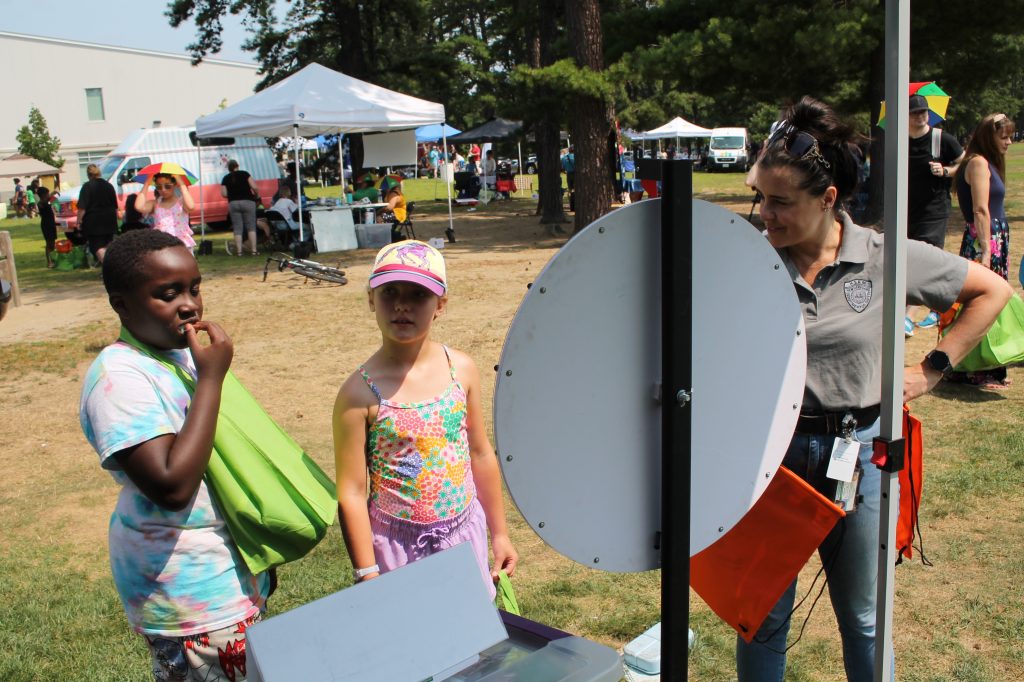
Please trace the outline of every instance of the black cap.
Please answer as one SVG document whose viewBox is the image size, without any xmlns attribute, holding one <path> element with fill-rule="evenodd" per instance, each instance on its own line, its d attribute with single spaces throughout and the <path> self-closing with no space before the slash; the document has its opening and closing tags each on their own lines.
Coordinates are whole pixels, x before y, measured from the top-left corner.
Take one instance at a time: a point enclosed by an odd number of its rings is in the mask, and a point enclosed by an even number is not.
<svg viewBox="0 0 1024 682">
<path fill-rule="evenodd" d="M 929 106 L 927 100 L 924 96 L 918 94 L 910 95 L 909 104 L 909 112 L 914 112 L 924 110 L 928 110 Z"/>
</svg>

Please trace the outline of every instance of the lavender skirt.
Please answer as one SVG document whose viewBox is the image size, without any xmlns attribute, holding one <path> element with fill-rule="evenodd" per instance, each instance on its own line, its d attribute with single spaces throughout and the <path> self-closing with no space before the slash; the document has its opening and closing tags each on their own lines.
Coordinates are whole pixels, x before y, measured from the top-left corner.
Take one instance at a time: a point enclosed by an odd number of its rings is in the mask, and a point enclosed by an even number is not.
<svg viewBox="0 0 1024 682">
<path fill-rule="evenodd" d="M 482 577 L 492 600 L 496 595 L 496 589 L 490 575 L 486 518 L 479 500 L 475 497 L 470 505 L 457 517 L 427 524 L 413 523 L 384 514 L 372 502 L 368 505 L 375 558 L 382 574 L 464 542 L 471 543 Z"/>
</svg>

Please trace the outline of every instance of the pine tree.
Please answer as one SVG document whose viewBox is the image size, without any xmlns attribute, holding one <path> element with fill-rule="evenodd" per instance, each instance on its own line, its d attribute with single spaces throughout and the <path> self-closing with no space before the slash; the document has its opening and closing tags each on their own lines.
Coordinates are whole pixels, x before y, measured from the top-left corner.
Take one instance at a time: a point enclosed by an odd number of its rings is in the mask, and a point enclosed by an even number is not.
<svg viewBox="0 0 1024 682">
<path fill-rule="evenodd" d="M 61 144 L 60 138 L 50 135 L 46 121 L 39 109 L 34 106 L 30 110 L 27 124 L 19 129 L 16 136 L 19 152 L 48 164 L 58 169 L 62 168 L 65 160 L 58 155 Z"/>
</svg>

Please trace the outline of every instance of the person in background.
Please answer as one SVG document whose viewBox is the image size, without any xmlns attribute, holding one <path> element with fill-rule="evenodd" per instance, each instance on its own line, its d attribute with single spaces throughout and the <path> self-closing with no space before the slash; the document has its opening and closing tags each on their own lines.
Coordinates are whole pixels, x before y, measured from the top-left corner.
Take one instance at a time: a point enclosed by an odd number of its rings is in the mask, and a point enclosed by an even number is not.
<svg viewBox="0 0 1024 682">
<path fill-rule="evenodd" d="M 375 183 L 375 179 L 372 174 L 366 173 L 357 180 L 357 185 L 356 189 L 353 193 L 353 201 L 358 202 L 364 199 L 369 199 L 371 203 L 375 203 L 379 201 L 380 195 Z"/>
<path fill-rule="evenodd" d="M 26 200 L 26 218 L 34 218 L 37 214 L 37 192 L 39 185 L 39 180 L 33 180 L 25 190 Z"/>
<path fill-rule="evenodd" d="M 1005 156 L 1012 142 L 1015 125 L 1005 114 L 990 114 L 983 118 L 972 135 L 956 178 L 956 189 L 961 213 L 966 223 L 960 251 L 962 257 L 981 264 L 1004 279 L 1008 279 L 1009 236 L 1010 232 L 1005 213 L 1004 202 L 1006 191 L 1006 171 Z M 1009 386 L 1006 368 L 1001 367 L 992 370 L 955 375 L 955 379 L 967 382 L 985 389 L 1003 389 Z"/>
<path fill-rule="evenodd" d="M 798 422 L 783 464 L 831 501 L 836 499 L 837 479 L 828 477 L 831 454 L 844 443 L 855 443 L 856 458 L 841 480 L 859 482 L 856 511 L 840 521 L 818 548 L 841 638 L 846 677 L 849 682 L 871 682 L 874 675 L 878 540 L 882 473 L 871 461 L 873 438 L 879 434 L 882 381 L 884 235 L 853 223 L 845 209 L 858 183 L 858 166 L 852 149 L 857 137 L 825 103 L 806 96 L 785 111 L 754 168 L 753 187 L 764 196 L 759 208 L 766 236 L 786 267 L 805 318 L 807 358 L 805 390 Z M 904 403 L 931 391 L 982 338 L 1012 293 L 1010 287 L 990 270 L 920 241 L 907 240 L 906 301 L 945 311 L 958 301 L 963 309 L 956 323 L 923 359 L 911 358 L 903 373 Z M 737 637 L 736 659 L 739 682 L 781 682 L 785 677 L 787 636 L 797 585 L 793 582 L 770 612 L 751 644 Z"/>
<path fill-rule="evenodd" d="M 40 187 L 38 195 L 38 208 L 40 219 L 40 227 L 43 235 L 46 263 L 46 268 L 54 268 L 55 264 L 52 255 L 55 247 L 56 237 L 56 222 L 51 200 L 49 189 L 45 187 Z"/>
<path fill-rule="evenodd" d="M 148 229 L 152 227 L 152 223 L 139 213 L 135 206 L 137 200 L 138 194 L 132 193 L 126 197 L 123 220 L 121 227 L 121 232 L 139 229 Z"/>
<path fill-rule="evenodd" d="M 483 166 L 483 181 L 486 188 L 493 190 L 496 182 L 497 165 L 494 157 L 493 150 L 487 150 Z"/>
<path fill-rule="evenodd" d="M 12 198 L 12 205 L 14 209 L 16 217 L 22 217 L 25 215 L 26 205 L 26 195 L 25 188 L 21 183 L 19 178 L 14 178 L 14 194 Z"/>
<path fill-rule="evenodd" d="M 561 158 L 561 162 L 562 168 L 566 175 L 566 179 L 567 187 L 570 192 L 574 191 L 575 185 L 574 174 L 575 176 L 575 162 L 574 147 L 570 146 Z"/>
<path fill-rule="evenodd" d="M 952 135 L 929 125 L 929 105 L 924 95 L 910 95 L 909 108 L 909 124 L 907 218 L 907 234 L 908 238 L 932 244 L 940 249 L 944 248 L 947 224 L 951 208 L 949 192 L 951 183 L 950 178 L 955 174 L 964 155 L 963 149 Z M 905 336 L 912 336 L 915 328 L 914 321 L 916 306 L 907 306 L 905 321 Z M 938 325 L 938 313 L 930 311 L 915 325 L 920 328 L 930 328 Z"/>
<path fill-rule="evenodd" d="M 164 173 L 157 173 L 148 180 L 147 185 L 151 184 L 154 188 L 154 199 L 151 201 L 146 198 L 146 184 L 136 198 L 135 208 L 144 217 L 152 214 L 154 229 L 178 237 L 190 250 L 196 246 L 189 220 L 189 214 L 195 205 L 190 192 L 184 187 L 179 190 L 176 176 Z"/>
<path fill-rule="evenodd" d="M 388 205 L 376 213 L 376 223 L 396 223 L 405 222 L 407 215 L 407 206 L 400 181 L 387 177 L 382 182 L 383 201 Z"/>
<path fill-rule="evenodd" d="M 255 199 L 258 195 L 258 187 L 249 173 L 239 169 L 239 163 L 233 159 L 228 161 L 227 167 L 229 172 L 223 177 L 220 190 L 222 196 L 228 199 L 229 205 L 229 214 L 232 225 L 236 256 L 242 256 L 242 245 L 244 233 L 248 234 L 250 243 L 251 255 L 258 255 L 256 232 L 256 203 Z"/>
<path fill-rule="evenodd" d="M 428 153 L 428 162 L 433 178 L 437 178 L 439 166 L 441 158 L 441 153 L 435 144 L 431 144 Z"/>
<path fill-rule="evenodd" d="M 117 230 L 118 206 L 116 191 L 108 181 L 101 177 L 100 168 L 95 164 L 89 164 L 86 169 L 88 181 L 80 190 L 77 215 L 79 230 L 85 239 L 89 249 L 98 263 L 102 263 L 107 246 L 111 243 Z"/>
</svg>

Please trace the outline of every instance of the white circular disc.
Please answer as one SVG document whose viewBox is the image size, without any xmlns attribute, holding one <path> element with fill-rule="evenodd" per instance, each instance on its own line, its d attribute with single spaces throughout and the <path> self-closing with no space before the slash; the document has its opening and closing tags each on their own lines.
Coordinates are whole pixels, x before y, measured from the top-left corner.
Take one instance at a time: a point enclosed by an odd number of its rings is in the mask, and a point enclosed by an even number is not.
<svg viewBox="0 0 1024 682">
<path fill-rule="evenodd" d="M 536 532 L 557 551 L 582 564 L 612 571 L 641 571 L 659 567 L 656 535 L 660 529 L 661 463 L 661 333 L 660 200 L 647 200 L 616 210 L 587 227 L 556 254 L 529 289 L 509 329 L 502 352 L 494 398 L 495 439 L 506 483 L 517 507 Z M 691 556 L 710 545 L 744 515 L 764 490 L 781 461 L 794 429 L 803 392 L 806 360 L 802 317 L 790 276 L 776 253 L 757 230 L 733 213 L 703 201 L 693 201 L 693 397 L 692 412 Z"/>
</svg>

